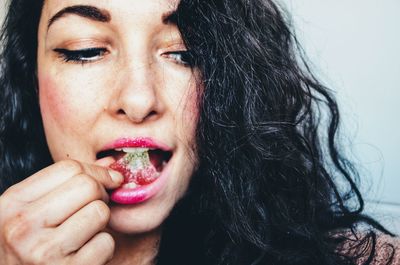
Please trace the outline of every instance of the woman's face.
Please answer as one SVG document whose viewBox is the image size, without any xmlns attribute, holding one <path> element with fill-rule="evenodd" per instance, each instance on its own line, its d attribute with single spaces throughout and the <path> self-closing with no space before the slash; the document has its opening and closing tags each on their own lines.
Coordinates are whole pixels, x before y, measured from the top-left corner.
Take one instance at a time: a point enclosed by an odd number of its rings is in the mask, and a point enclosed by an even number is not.
<svg viewBox="0 0 400 265">
<path fill-rule="evenodd" d="M 170 151 L 172 156 L 163 170 L 166 179 L 156 194 L 141 203 L 129 205 L 112 204 L 110 225 L 115 230 L 127 233 L 141 233 L 157 228 L 165 219 L 174 205 L 185 193 L 196 163 L 194 139 L 197 116 L 197 100 L 195 74 L 187 63 L 185 53 L 185 48 L 179 32 L 170 15 L 176 8 L 178 2 L 167 0 L 112 0 L 47 0 L 42 11 L 38 36 L 38 71 L 40 106 L 47 142 L 54 161 L 71 159 L 108 166 L 116 160 L 112 152 L 105 152 L 122 145 L 132 146 L 149 145 L 162 146 Z"/>
</svg>

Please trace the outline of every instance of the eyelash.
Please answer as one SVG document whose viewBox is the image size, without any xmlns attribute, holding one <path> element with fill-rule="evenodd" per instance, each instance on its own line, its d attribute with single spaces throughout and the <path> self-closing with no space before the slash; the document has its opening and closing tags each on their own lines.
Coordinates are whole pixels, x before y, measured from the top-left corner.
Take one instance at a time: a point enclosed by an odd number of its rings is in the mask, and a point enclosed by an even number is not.
<svg viewBox="0 0 400 265">
<path fill-rule="evenodd" d="M 186 66 L 194 66 L 194 57 L 191 51 L 183 50 L 184 51 L 179 51 L 167 52 L 163 54 L 165 56 L 175 61 L 176 61 L 176 63 Z M 176 58 L 177 56 L 179 58 Z M 175 58 L 173 58 L 174 56 Z"/>
<path fill-rule="evenodd" d="M 62 61 L 69 62 L 79 63 L 83 64 L 88 63 L 95 61 L 103 56 L 107 53 L 107 48 L 91 48 L 75 50 L 72 50 L 56 48 L 54 51 L 59 54 L 60 58 L 64 60 Z M 194 57 L 190 51 L 182 50 L 184 51 L 177 51 L 167 52 L 163 54 L 163 56 L 175 61 L 178 64 L 189 67 L 194 65 Z"/>
<path fill-rule="evenodd" d="M 83 63 L 81 64 L 88 63 L 94 61 L 100 57 L 104 56 L 104 54 L 108 52 L 106 48 L 88 48 L 86 49 L 75 50 L 61 49 L 54 49 L 54 51 L 58 53 L 61 59 L 62 59 L 66 62 L 70 62 Z"/>
</svg>

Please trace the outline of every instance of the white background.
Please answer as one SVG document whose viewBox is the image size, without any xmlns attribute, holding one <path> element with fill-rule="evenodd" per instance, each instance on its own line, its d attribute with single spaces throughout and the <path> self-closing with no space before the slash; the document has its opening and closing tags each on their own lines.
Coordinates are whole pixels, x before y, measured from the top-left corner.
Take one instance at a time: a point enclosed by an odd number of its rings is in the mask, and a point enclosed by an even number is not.
<svg viewBox="0 0 400 265">
<path fill-rule="evenodd" d="M 400 0 L 280 0 L 292 15 L 298 36 L 314 66 L 318 75 L 335 91 L 339 101 L 344 121 L 342 129 L 347 140 L 343 150 L 351 155 L 360 171 L 362 188 L 367 200 L 367 209 L 369 213 L 383 221 L 388 227 L 400 234 L 400 154 L 400 46 Z M 0 19 L 4 14 L 4 1 L 0 6 Z"/>
<path fill-rule="evenodd" d="M 346 138 L 344 149 L 352 157 L 360 171 L 363 192 L 366 198 L 368 212 L 384 222 L 391 229 L 400 234 L 400 132 L 400 0 L 280 0 L 291 14 L 298 36 L 310 59 L 313 63 L 317 73 L 336 93 L 341 109 L 344 122 L 342 129 Z"/>
</svg>

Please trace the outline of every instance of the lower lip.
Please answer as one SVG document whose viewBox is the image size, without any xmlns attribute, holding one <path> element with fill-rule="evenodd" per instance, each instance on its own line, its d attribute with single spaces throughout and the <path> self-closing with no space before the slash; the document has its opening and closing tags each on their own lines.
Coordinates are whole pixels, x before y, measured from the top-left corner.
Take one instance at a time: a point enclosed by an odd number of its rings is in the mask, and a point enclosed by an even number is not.
<svg viewBox="0 0 400 265">
<path fill-rule="evenodd" d="M 171 161 L 169 161 L 166 166 L 162 171 L 159 177 L 153 182 L 147 185 L 134 188 L 124 188 L 122 187 L 112 191 L 110 198 L 113 202 L 126 205 L 137 204 L 148 200 L 154 196 L 165 186 L 166 182 L 169 172 L 169 166 Z"/>
</svg>

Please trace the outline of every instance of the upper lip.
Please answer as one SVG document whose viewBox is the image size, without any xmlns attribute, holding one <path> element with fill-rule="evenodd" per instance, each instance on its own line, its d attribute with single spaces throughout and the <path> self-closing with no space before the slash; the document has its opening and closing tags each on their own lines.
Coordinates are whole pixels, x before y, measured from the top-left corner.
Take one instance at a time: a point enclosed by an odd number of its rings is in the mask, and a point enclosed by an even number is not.
<svg viewBox="0 0 400 265">
<path fill-rule="evenodd" d="M 170 152 L 171 152 L 172 148 L 162 142 L 150 137 L 138 137 L 134 138 L 130 137 L 121 137 L 107 144 L 103 147 L 101 151 L 104 151 L 112 149 L 129 148 L 140 148 L 159 149 L 163 151 Z"/>
</svg>

